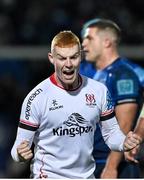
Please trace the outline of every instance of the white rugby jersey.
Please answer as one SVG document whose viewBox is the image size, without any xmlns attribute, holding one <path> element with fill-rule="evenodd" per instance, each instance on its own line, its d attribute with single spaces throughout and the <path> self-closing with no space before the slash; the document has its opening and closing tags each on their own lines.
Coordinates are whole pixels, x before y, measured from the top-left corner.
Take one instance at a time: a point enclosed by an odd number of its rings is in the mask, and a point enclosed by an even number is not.
<svg viewBox="0 0 144 180">
<path fill-rule="evenodd" d="M 122 150 L 125 137 L 123 133 L 120 130 L 114 115 L 114 108 L 107 88 L 101 83 L 83 76 L 80 76 L 81 82 L 77 89 L 70 91 L 63 89 L 57 85 L 54 74 L 53 75 L 39 84 L 28 94 L 23 103 L 21 113 L 19 125 L 16 140 L 11 152 L 12 156 L 15 161 L 19 161 L 17 153 L 17 146 L 24 140 L 28 140 L 31 146 L 33 141 L 35 145 L 34 156 L 32 161 L 31 170 L 31 177 L 34 178 L 78 178 L 94 178 L 93 173 L 95 169 L 95 163 L 92 156 L 94 137 L 94 132 L 96 127 L 96 123 L 100 122 L 102 129 L 102 133 L 105 140 L 109 147 L 115 150 Z"/>
</svg>

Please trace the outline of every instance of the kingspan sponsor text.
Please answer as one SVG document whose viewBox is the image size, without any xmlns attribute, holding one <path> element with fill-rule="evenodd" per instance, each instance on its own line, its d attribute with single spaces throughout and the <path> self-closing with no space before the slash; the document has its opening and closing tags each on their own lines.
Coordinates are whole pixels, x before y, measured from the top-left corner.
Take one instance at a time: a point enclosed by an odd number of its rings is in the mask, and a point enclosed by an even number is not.
<svg viewBox="0 0 144 180">
<path fill-rule="evenodd" d="M 80 136 L 84 133 L 88 133 L 93 131 L 93 127 L 91 126 L 85 126 L 87 127 L 81 126 L 77 126 L 79 127 L 64 128 L 60 127 L 56 128 L 53 129 L 53 135 L 58 136 L 63 136 L 67 135 L 68 136 L 73 137 L 79 134 Z"/>
</svg>

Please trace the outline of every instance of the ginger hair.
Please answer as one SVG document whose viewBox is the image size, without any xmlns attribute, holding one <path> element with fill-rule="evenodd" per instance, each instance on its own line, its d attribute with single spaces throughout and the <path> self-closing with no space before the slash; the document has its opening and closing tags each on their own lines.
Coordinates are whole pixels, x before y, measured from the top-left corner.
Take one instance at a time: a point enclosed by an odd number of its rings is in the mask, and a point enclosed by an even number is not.
<svg viewBox="0 0 144 180">
<path fill-rule="evenodd" d="M 75 45 L 78 45 L 79 49 L 81 49 L 80 41 L 78 37 L 71 31 L 62 31 L 58 33 L 53 39 L 51 45 L 51 53 L 57 45 L 58 47 L 62 48 L 71 47 Z"/>
</svg>

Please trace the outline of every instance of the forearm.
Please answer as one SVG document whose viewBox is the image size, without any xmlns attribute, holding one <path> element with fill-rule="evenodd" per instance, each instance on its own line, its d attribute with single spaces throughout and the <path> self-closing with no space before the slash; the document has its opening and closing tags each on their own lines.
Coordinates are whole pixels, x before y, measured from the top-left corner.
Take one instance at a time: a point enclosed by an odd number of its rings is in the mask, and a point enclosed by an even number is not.
<svg viewBox="0 0 144 180">
<path fill-rule="evenodd" d="M 102 122 L 102 134 L 106 144 L 108 145 L 111 150 L 118 151 L 123 151 L 123 144 L 125 139 L 125 135 L 124 134 L 120 129 L 116 119 L 114 118 L 113 118 L 110 120 Z"/>
<path fill-rule="evenodd" d="M 113 151 L 111 151 L 107 159 L 107 161 L 103 170 L 100 177 L 103 179 L 116 179 L 118 176 L 118 168 L 119 164 L 121 161 L 122 157 L 122 153 Z"/>
<path fill-rule="evenodd" d="M 105 167 L 106 168 L 110 170 L 111 169 L 117 169 L 123 157 L 123 153 L 119 152 L 111 151 L 107 159 L 107 161 Z"/>
<path fill-rule="evenodd" d="M 34 133 L 35 133 L 34 131 L 30 131 L 20 128 L 18 128 L 17 135 L 16 139 L 11 151 L 11 155 L 14 161 L 19 162 L 21 161 L 18 154 L 17 149 L 17 148 L 22 142 L 26 140 L 27 141 L 29 142 L 29 147 L 31 147 L 33 141 Z"/>
</svg>

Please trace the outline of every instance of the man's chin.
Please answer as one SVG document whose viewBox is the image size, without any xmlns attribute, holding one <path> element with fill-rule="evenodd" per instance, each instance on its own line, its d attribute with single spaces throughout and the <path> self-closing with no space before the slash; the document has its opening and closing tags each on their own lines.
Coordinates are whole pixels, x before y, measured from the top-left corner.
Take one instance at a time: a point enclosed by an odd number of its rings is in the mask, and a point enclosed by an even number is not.
<svg viewBox="0 0 144 180">
<path fill-rule="evenodd" d="M 90 58 L 86 58 L 86 61 L 90 63 L 93 63 L 94 61 L 94 60 Z"/>
<path fill-rule="evenodd" d="M 74 80 L 72 79 L 65 79 L 64 83 L 68 85 L 73 85 L 74 84 Z"/>
<path fill-rule="evenodd" d="M 73 80 L 73 83 L 76 78 L 76 74 L 74 73 L 70 75 L 68 75 L 64 74 L 63 77 L 64 82 L 65 81 L 72 82 Z"/>
</svg>

